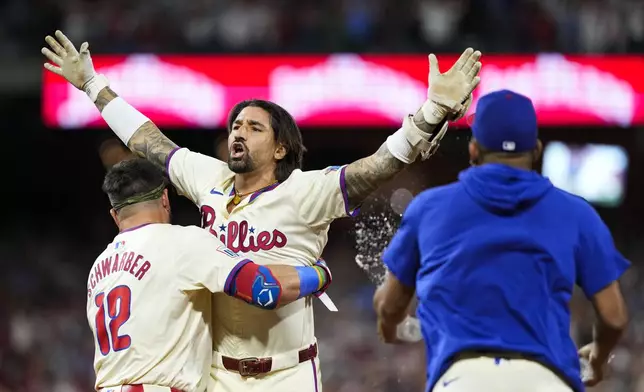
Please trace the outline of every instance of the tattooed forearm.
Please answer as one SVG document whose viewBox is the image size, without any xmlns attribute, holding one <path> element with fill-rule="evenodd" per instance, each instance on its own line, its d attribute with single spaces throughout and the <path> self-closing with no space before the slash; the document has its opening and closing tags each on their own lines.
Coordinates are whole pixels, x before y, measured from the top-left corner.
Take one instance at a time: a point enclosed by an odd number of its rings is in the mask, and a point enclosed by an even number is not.
<svg viewBox="0 0 644 392">
<path fill-rule="evenodd" d="M 118 97 L 118 95 L 112 90 L 108 87 L 106 87 L 100 91 L 96 100 L 95 104 L 101 113 L 102 112 L 106 105 L 114 99 Z"/>
<path fill-rule="evenodd" d="M 345 173 L 345 177 L 348 200 L 350 208 L 354 208 L 360 205 L 370 194 L 405 168 L 406 164 L 394 157 L 389 151 L 385 143 L 383 144 L 376 153 L 370 156 L 359 160 L 347 166 Z"/>
<path fill-rule="evenodd" d="M 384 143 L 376 153 L 370 156 L 359 160 L 351 164 L 346 168 L 345 175 L 346 186 L 348 197 L 349 207 L 354 208 L 358 206 L 374 191 L 392 178 L 406 167 L 407 165 L 392 155 Z M 420 130 L 432 135 L 437 128 L 442 127 L 443 123 L 434 125 L 426 123 L 421 109 L 414 115 L 413 120 L 415 124 Z"/>
<path fill-rule="evenodd" d="M 153 122 L 149 121 L 141 126 L 134 134 L 127 144 L 130 150 L 139 156 L 144 157 L 165 171 L 165 167 L 166 161 L 170 153 L 178 146 L 163 134 Z"/>
<path fill-rule="evenodd" d="M 145 123 L 133 134 L 128 143 L 129 149 L 138 156 L 143 157 L 165 170 L 165 166 L 166 160 L 171 151 L 178 146 L 165 136 L 153 122 L 149 121 Z M 95 103 L 96 107 L 102 112 L 106 105 L 119 96 L 107 86 L 99 92 L 97 100 Z"/>
</svg>

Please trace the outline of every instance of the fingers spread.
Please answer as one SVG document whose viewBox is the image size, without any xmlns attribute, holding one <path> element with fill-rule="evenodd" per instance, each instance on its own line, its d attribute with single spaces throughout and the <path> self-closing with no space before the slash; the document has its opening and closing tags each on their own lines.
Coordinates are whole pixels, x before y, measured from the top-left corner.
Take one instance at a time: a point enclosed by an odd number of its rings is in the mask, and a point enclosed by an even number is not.
<svg viewBox="0 0 644 392">
<path fill-rule="evenodd" d="M 55 33 L 56 37 L 63 47 L 68 54 L 78 54 L 78 53 L 72 42 L 59 30 L 58 29 Z"/>
<path fill-rule="evenodd" d="M 466 74 L 468 74 L 475 65 L 480 59 L 481 55 L 481 51 L 476 51 L 472 53 L 472 54 L 466 61 L 462 69 L 462 71 Z"/>
<path fill-rule="evenodd" d="M 467 48 L 462 54 L 452 68 L 454 70 L 458 70 L 456 71 L 463 69 L 468 60 L 472 55 L 474 51 L 472 48 Z"/>
<path fill-rule="evenodd" d="M 44 66 L 45 69 L 58 75 L 62 76 L 62 69 L 49 63 L 45 63 Z"/>
<path fill-rule="evenodd" d="M 63 62 L 61 58 L 55 54 L 50 50 L 46 48 L 41 48 L 41 53 L 49 60 L 55 64 L 59 66 L 61 66 Z"/>
<path fill-rule="evenodd" d="M 45 39 L 46 42 L 56 54 L 62 58 L 65 57 L 66 53 L 65 49 L 60 45 L 56 39 L 48 35 Z"/>
</svg>

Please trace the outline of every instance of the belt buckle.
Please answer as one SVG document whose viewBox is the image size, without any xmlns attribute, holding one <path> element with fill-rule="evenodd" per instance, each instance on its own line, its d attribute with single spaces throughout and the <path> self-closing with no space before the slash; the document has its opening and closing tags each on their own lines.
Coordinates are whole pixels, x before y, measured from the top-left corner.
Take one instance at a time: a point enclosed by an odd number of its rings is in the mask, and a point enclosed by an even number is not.
<svg viewBox="0 0 644 392">
<path fill-rule="evenodd" d="M 240 375 L 244 377 L 255 376 L 261 373 L 261 372 L 257 370 L 253 370 L 249 369 L 249 365 L 256 365 L 260 364 L 260 360 L 256 357 L 250 357 L 244 358 L 239 360 L 238 365 L 238 371 Z"/>
</svg>

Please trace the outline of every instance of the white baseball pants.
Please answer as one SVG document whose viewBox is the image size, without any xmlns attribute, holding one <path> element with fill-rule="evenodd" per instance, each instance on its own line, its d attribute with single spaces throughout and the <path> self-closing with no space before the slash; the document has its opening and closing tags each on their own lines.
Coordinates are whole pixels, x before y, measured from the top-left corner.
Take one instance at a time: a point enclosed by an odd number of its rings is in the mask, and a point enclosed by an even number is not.
<svg viewBox="0 0 644 392">
<path fill-rule="evenodd" d="M 489 357 L 482 357 L 478 358 L 465 359 L 455 362 L 441 377 L 432 390 L 432 392 L 564 392 L 574 392 L 569 386 L 550 370 L 539 363 L 522 359 L 497 359 Z"/>
</svg>

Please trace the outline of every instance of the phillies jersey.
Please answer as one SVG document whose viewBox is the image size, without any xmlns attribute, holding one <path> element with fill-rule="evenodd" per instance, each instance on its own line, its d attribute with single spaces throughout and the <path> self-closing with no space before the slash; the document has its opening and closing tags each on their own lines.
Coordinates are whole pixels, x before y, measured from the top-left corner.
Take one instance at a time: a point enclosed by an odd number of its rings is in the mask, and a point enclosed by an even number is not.
<svg viewBox="0 0 644 392">
<path fill-rule="evenodd" d="M 119 233 L 95 261 L 88 277 L 87 318 L 95 340 L 95 357 L 96 389 L 129 384 L 149 384 L 171 387 L 186 391 L 200 391 L 206 388 L 211 361 L 211 292 L 223 292 L 228 274 L 243 258 L 224 247 L 220 242 L 197 227 L 185 227 L 166 224 L 148 224 Z"/>
<path fill-rule="evenodd" d="M 167 160 L 167 171 L 171 181 L 180 193 L 192 200 L 200 208 L 202 228 L 234 251 L 247 253 L 257 264 L 283 264 L 308 266 L 313 264 L 321 255 L 326 242 L 329 225 L 334 219 L 355 214 L 347 208 L 344 174 L 345 167 L 330 167 L 324 170 L 307 171 L 295 170 L 285 182 L 275 184 L 247 197 L 229 213 L 227 207 L 234 195 L 234 173 L 229 170 L 227 164 L 214 158 L 181 148 L 173 151 Z M 213 336 L 214 350 L 224 355 L 235 358 L 254 357 L 264 357 L 299 349 L 315 341 L 312 302 L 311 297 L 299 300 L 271 312 L 258 309 L 224 295 L 214 294 L 213 299 Z"/>
</svg>

